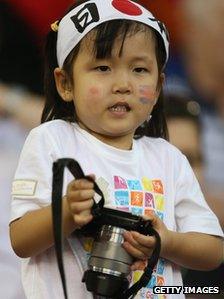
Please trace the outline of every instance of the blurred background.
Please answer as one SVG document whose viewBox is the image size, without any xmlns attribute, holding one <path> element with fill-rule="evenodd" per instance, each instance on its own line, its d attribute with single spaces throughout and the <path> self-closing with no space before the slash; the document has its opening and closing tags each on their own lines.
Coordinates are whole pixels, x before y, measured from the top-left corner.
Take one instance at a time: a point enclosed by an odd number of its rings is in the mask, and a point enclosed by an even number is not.
<svg viewBox="0 0 224 299">
<path fill-rule="evenodd" d="M 165 107 L 167 115 L 170 137 L 170 141 L 182 150 L 188 158 L 197 176 L 209 205 L 216 214 L 224 229 L 224 90 L 224 0 L 138 0 L 149 8 L 155 16 L 165 23 L 170 33 L 171 47 L 171 56 L 166 69 L 166 80 L 164 88 L 166 103 Z M 44 100 L 43 89 L 43 47 L 46 33 L 50 30 L 50 24 L 61 17 L 73 1 L 69 0 L 0 0 L 0 197 L 1 201 L 0 218 L 0 298 L 9 299 L 24 299 L 20 278 L 20 260 L 13 253 L 10 244 L 8 232 L 8 226 L 10 214 L 10 192 L 12 180 L 21 148 L 29 131 L 40 123 L 40 118 Z M 208 272 L 193 271 L 183 268 L 183 276 L 185 285 L 196 286 L 218 286 L 224 291 L 224 265 L 216 270 Z M 210 296 L 206 298 L 224 298 L 223 294 Z"/>
</svg>

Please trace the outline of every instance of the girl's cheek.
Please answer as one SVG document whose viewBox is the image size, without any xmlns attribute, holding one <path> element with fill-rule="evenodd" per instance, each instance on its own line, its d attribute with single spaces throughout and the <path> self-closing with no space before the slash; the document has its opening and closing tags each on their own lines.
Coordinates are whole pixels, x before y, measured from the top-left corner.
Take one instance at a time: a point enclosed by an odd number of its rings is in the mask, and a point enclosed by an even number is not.
<svg viewBox="0 0 224 299">
<path fill-rule="evenodd" d="M 90 87 L 87 93 L 88 94 L 88 98 L 92 100 L 90 101 L 95 101 L 96 99 L 96 101 L 102 98 L 103 93 L 102 89 L 94 86 Z"/>
<path fill-rule="evenodd" d="M 140 103 L 145 104 L 152 104 L 154 105 L 156 101 L 156 95 L 157 95 L 155 90 L 156 89 L 152 87 L 147 85 L 142 85 L 141 87 L 140 85 L 139 91 L 139 95 L 140 95 L 139 99 Z"/>
<path fill-rule="evenodd" d="M 99 88 L 92 86 L 94 87 L 90 87 L 89 91 L 89 95 L 90 95 L 94 96 L 92 97 L 99 96 L 100 92 Z"/>
</svg>

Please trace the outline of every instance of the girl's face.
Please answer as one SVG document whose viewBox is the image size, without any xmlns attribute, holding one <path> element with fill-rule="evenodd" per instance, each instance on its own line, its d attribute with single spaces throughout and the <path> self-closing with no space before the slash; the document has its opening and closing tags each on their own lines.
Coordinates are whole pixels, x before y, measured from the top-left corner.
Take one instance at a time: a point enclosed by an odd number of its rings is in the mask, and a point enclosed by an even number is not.
<svg viewBox="0 0 224 299">
<path fill-rule="evenodd" d="M 73 70 L 73 85 L 70 96 L 73 100 L 78 118 L 79 125 L 104 142 L 120 148 L 131 148 L 132 141 L 136 128 L 140 126 L 149 116 L 157 100 L 160 91 L 159 84 L 162 80 L 159 77 L 155 51 L 155 41 L 149 31 L 136 33 L 135 35 L 127 36 L 124 42 L 122 53 L 119 55 L 122 41 L 117 39 L 113 48 L 111 58 L 101 59 L 96 59 L 92 53 L 93 41 L 89 37 L 83 40 L 79 53 L 74 63 Z"/>
</svg>

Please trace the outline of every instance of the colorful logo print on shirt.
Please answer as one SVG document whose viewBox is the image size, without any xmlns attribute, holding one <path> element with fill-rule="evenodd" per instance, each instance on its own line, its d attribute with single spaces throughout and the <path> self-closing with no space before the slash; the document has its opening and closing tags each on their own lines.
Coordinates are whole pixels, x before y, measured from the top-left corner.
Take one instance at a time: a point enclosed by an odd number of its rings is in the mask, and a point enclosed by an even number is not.
<svg viewBox="0 0 224 299">
<path fill-rule="evenodd" d="M 165 203 L 164 194 L 164 188 L 161 180 L 157 179 L 148 179 L 147 177 L 143 177 L 141 180 L 135 179 L 126 179 L 122 177 L 118 176 L 114 176 L 114 198 L 117 209 L 128 212 L 138 215 L 150 215 L 150 213 L 155 212 L 162 221 L 164 218 Z M 153 287 L 156 285 L 160 286 L 165 285 L 164 277 L 165 263 L 164 259 L 160 259 L 157 264 L 153 272 L 152 278 L 146 288 L 142 288 L 136 298 L 146 298 L 159 299 L 158 295 L 154 295 L 152 292 Z M 143 272 L 141 271 L 135 271 L 132 276 L 132 283 L 138 281 Z M 167 297 L 160 297 L 165 299 Z"/>
<path fill-rule="evenodd" d="M 153 180 L 147 179 L 149 178 L 144 177 L 140 180 L 135 180 L 125 179 L 119 176 L 114 176 L 114 187 L 115 191 L 114 192 L 115 204 L 118 209 L 126 211 L 139 215 L 150 215 L 151 211 L 155 211 L 158 216 L 163 220 L 164 206 L 165 203 L 164 198 L 164 193 L 162 181 L 157 179 Z"/>
</svg>

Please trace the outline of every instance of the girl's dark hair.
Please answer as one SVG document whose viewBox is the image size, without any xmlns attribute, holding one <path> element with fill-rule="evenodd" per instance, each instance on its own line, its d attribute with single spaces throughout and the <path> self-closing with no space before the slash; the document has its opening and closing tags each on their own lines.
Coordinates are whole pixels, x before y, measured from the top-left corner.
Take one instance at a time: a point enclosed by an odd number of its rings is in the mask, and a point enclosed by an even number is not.
<svg viewBox="0 0 224 299">
<path fill-rule="evenodd" d="M 46 100 L 41 119 L 41 123 L 55 119 L 61 119 L 72 122 L 76 122 L 77 118 L 75 108 L 73 102 L 65 102 L 58 94 L 54 78 L 54 69 L 58 66 L 56 54 L 56 50 L 57 32 L 50 31 L 47 37 L 45 49 L 45 66 L 44 87 Z M 135 34 L 135 33 L 143 30 L 147 30 L 148 27 L 141 23 L 128 20 L 113 20 L 101 24 L 95 28 L 96 36 L 94 44 L 94 53 L 97 58 L 102 59 L 110 57 L 115 41 L 118 36 L 122 36 L 123 44 L 128 33 Z M 168 133 L 164 110 L 164 101 L 163 92 L 161 88 L 160 96 L 152 112 L 152 117 L 150 121 L 145 123 L 145 125 L 136 129 L 135 136 L 136 139 L 140 138 L 144 136 L 168 138 Z M 158 66 L 159 74 L 162 73 L 166 58 L 166 51 L 160 36 L 154 29 L 151 29 L 155 38 L 156 52 L 156 57 Z M 73 64 L 79 52 L 80 46 L 80 42 L 67 57 L 64 63 L 63 68 L 68 76 L 68 79 L 72 82 L 72 70 Z M 69 10 L 69 11 L 78 5 L 87 1 L 86 0 L 76 1 L 76 2 Z"/>
</svg>

